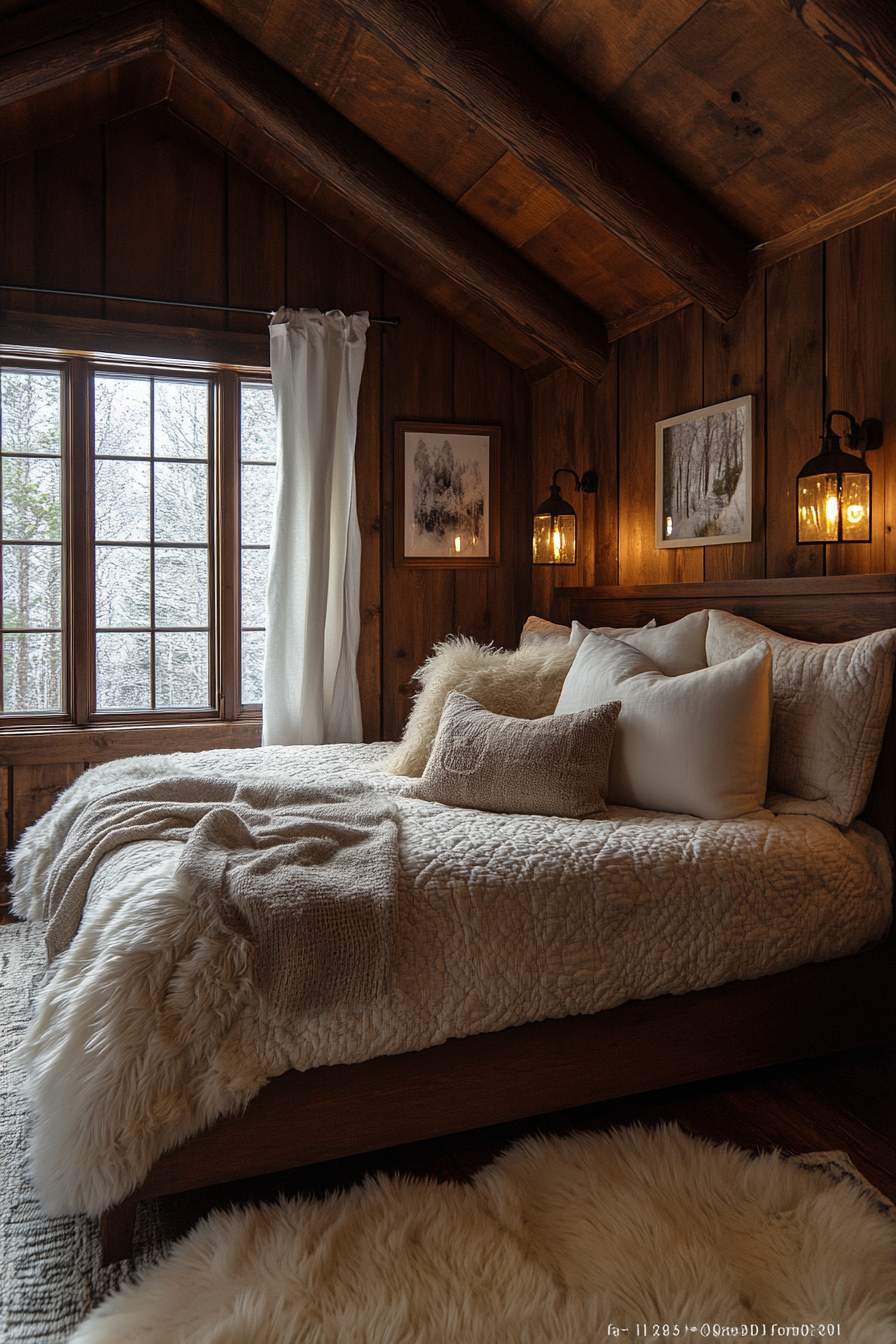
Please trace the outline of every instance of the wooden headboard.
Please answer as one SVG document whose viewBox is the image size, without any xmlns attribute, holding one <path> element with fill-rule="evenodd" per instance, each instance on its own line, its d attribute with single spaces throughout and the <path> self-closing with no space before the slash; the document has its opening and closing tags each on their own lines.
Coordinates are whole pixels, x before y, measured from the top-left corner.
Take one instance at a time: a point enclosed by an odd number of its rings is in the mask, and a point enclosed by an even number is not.
<svg viewBox="0 0 896 1344">
<path fill-rule="evenodd" d="M 859 637 L 883 629 L 896 627 L 896 575 L 887 574 L 654 585 L 631 587 L 555 588 L 552 603 L 552 619 L 567 625 L 575 619 L 589 626 L 605 625 L 623 627 L 643 625 L 653 617 L 659 625 L 668 623 L 692 612 L 708 608 L 725 610 L 750 619 L 788 636 L 808 641 L 831 643 Z M 883 833 L 896 854 L 896 733 L 892 709 L 876 774 L 863 819 Z"/>
</svg>

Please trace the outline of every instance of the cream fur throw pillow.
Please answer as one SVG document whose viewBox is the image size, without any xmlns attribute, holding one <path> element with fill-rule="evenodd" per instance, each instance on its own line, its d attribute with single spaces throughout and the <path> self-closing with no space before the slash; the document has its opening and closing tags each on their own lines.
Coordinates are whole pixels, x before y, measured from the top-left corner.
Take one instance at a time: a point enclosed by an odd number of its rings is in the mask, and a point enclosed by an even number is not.
<svg viewBox="0 0 896 1344">
<path fill-rule="evenodd" d="M 422 776 L 430 756 L 448 691 L 456 690 L 475 700 L 493 713 L 526 719 L 540 718 L 553 713 L 565 679 L 575 657 L 575 650 L 565 644 L 535 642 L 515 651 L 508 652 L 481 645 L 469 638 L 458 635 L 436 645 L 433 653 L 414 676 L 423 689 L 418 693 L 401 742 L 380 764 L 382 769 L 397 775 Z"/>
</svg>

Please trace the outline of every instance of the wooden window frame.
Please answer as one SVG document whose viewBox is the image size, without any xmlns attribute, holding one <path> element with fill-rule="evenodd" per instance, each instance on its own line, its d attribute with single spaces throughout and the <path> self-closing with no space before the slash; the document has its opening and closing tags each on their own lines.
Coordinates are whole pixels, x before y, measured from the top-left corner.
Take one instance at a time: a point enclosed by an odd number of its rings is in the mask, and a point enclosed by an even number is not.
<svg viewBox="0 0 896 1344">
<path fill-rule="evenodd" d="M 157 333 L 147 329 L 144 354 L 134 353 L 134 333 L 108 353 L 17 344 L 0 345 L 0 360 L 11 365 L 62 370 L 63 607 L 64 711 L 0 715 L 0 738 L 5 739 L 3 755 L 16 754 L 12 739 L 42 740 L 48 748 L 51 739 L 74 732 L 91 739 L 92 748 L 102 750 L 107 739 L 109 756 L 124 754 L 108 736 L 123 734 L 140 751 L 145 728 L 149 740 L 159 738 L 159 750 L 177 750 L 177 729 L 187 727 L 213 739 L 207 745 L 238 745 L 228 724 L 250 746 L 259 734 L 261 707 L 240 704 L 240 382 L 269 383 L 267 366 L 242 362 L 252 339 L 239 335 L 233 343 L 237 363 L 209 359 L 203 347 L 195 360 L 170 354 L 171 341 L 152 340 Z M 210 680 L 214 693 L 210 707 L 132 711 L 95 710 L 94 478 L 92 374 L 117 371 L 154 377 L 191 374 L 212 384 L 209 465 L 209 614 Z M 103 324 L 74 324 L 92 328 L 101 338 L 91 344 L 106 351 L 117 342 L 106 342 Z M 226 348 L 229 333 L 217 333 Z M 160 357 L 152 352 L 161 346 L 166 350 Z"/>
</svg>

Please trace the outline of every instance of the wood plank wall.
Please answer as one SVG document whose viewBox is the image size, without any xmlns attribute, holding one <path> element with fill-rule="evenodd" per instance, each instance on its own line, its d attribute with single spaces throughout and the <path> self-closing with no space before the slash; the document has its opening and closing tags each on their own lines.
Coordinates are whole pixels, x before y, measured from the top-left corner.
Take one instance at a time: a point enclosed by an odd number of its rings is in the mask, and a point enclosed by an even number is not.
<svg viewBox="0 0 896 1344">
<path fill-rule="evenodd" d="M 40 285 L 255 307 L 317 306 L 401 317 L 397 330 L 371 327 L 360 399 L 357 456 L 359 511 L 362 534 L 362 641 L 359 666 L 366 736 L 370 741 L 399 734 L 409 707 L 410 679 L 435 642 L 453 630 L 512 643 L 527 613 L 529 574 L 526 526 L 515 536 L 514 517 L 527 518 L 529 497 L 528 386 L 519 370 L 445 317 L 244 167 L 160 103 L 74 137 L 0 163 L 0 280 Z M 503 558 L 499 569 L 474 575 L 434 570 L 396 570 L 392 563 L 392 425 L 396 418 L 499 423 L 503 439 Z M 10 845 L 84 767 L 109 756 L 108 733 L 101 748 L 95 736 L 72 734 L 49 764 L 44 743 L 31 760 L 21 735 L 6 753 L 0 729 L 0 778 L 6 817 L 5 837 Z M 19 291 L 0 294 L 0 309 L 180 328 L 266 333 L 266 318 L 201 310 L 43 297 Z M 178 749 L 201 749 L 210 743 L 200 727 L 179 736 Z M 154 750 L 140 743 L 131 735 L 130 751 Z M 241 739 L 249 745 L 258 740 L 257 728 Z"/>
<path fill-rule="evenodd" d="M 579 564 L 562 570 L 533 570 L 533 611 L 548 616 L 553 585 L 626 584 L 896 571 L 896 247 L 896 214 L 890 213 L 773 266 L 757 276 L 737 316 L 723 325 L 693 305 L 617 341 L 607 378 L 595 390 L 564 370 L 532 386 L 533 507 L 546 497 L 553 471 L 560 466 L 598 470 L 602 479 L 597 497 L 572 496 L 586 538 Z M 754 487 L 753 540 L 747 545 L 657 550 L 654 543 L 655 422 L 747 393 L 754 395 Z M 834 408 L 883 421 L 885 446 L 867 457 L 875 482 L 871 545 L 799 547 L 795 544 L 795 476 L 817 449 L 825 412 Z"/>
</svg>

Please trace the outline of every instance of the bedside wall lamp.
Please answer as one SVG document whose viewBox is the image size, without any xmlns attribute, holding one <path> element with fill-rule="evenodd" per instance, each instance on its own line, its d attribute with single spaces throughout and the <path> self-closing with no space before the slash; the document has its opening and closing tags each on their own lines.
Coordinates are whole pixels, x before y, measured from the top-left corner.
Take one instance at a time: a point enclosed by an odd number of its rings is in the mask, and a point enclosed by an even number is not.
<svg viewBox="0 0 896 1344">
<path fill-rule="evenodd" d="M 872 477 L 864 458 L 866 451 L 882 447 L 883 427 L 880 421 L 868 418 L 859 425 L 852 414 L 839 410 L 831 410 L 826 417 L 821 452 L 805 464 L 797 476 L 796 487 L 797 511 L 797 544 L 812 544 L 835 542 L 871 542 Z M 835 415 L 849 420 L 849 427 L 843 434 L 844 445 L 855 452 L 843 452 L 840 447 L 840 436 L 832 430 L 831 420 Z"/>
<path fill-rule="evenodd" d="M 575 490 L 595 494 L 599 479 L 595 471 L 587 471 L 580 477 L 571 469 L 558 469 L 554 474 L 549 498 L 536 509 L 533 521 L 533 564 L 571 565 L 576 563 L 576 514 L 574 509 L 563 500 L 557 481 L 558 475 L 565 473 L 573 475 L 576 481 Z"/>
</svg>

